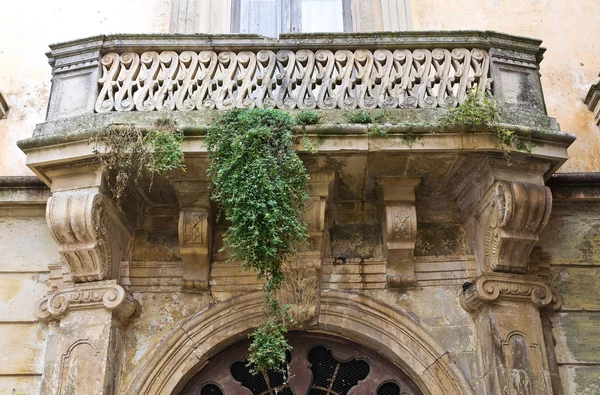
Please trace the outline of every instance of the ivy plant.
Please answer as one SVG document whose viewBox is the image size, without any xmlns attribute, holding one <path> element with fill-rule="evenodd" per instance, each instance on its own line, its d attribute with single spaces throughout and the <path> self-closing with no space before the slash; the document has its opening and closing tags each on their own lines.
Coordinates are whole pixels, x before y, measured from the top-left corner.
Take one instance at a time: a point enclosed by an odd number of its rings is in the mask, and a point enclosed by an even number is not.
<svg viewBox="0 0 600 395">
<path fill-rule="evenodd" d="M 284 280 L 282 264 L 285 259 L 294 255 L 299 244 L 305 242 L 308 228 L 302 218 L 304 200 L 308 197 L 307 186 L 308 176 L 302 162 L 293 148 L 294 138 L 292 130 L 294 123 L 291 117 L 286 113 L 275 110 L 258 109 L 234 109 L 224 114 L 207 132 L 206 143 L 211 159 L 208 176 L 213 185 L 211 197 L 220 207 L 230 225 L 224 236 L 224 248 L 228 248 L 232 259 L 241 261 L 244 268 L 255 270 L 261 280 L 265 281 L 265 324 L 254 329 L 249 361 L 253 371 L 280 370 L 285 364 L 285 353 L 290 347 L 284 339 L 286 314 L 274 295 Z"/>
<path fill-rule="evenodd" d="M 100 156 L 101 160 L 107 165 L 108 169 L 115 172 L 115 176 L 109 178 L 107 185 L 109 190 L 113 195 L 119 208 L 128 185 L 137 183 L 143 178 L 150 178 L 150 189 L 155 174 L 166 176 L 170 172 L 178 169 L 185 170 L 184 157 L 181 147 L 183 140 L 183 132 L 171 121 L 167 119 L 159 119 L 151 129 L 145 133 L 136 124 L 111 124 L 96 134 L 90 141 L 93 145 L 93 152 Z"/>
</svg>

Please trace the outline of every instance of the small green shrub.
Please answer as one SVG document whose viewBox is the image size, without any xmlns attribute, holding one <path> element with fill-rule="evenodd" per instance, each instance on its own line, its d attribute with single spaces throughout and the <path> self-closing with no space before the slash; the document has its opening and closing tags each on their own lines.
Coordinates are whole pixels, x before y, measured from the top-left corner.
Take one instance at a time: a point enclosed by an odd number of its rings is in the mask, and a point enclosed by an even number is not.
<svg viewBox="0 0 600 395">
<path fill-rule="evenodd" d="M 369 127 L 367 134 L 369 137 L 378 138 L 384 138 L 388 137 L 388 133 L 387 129 L 386 129 L 381 126 L 377 124 L 374 124 Z"/>
<path fill-rule="evenodd" d="M 318 124 L 320 120 L 321 116 L 320 114 L 315 111 L 309 110 L 304 110 L 296 114 L 295 118 L 296 124 L 301 125 L 311 125 Z"/>
<path fill-rule="evenodd" d="M 465 102 L 456 108 L 451 108 L 440 121 L 440 127 L 444 128 L 456 125 L 463 125 L 471 129 L 479 127 L 483 127 L 495 133 L 497 140 L 505 147 L 513 147 L 519 150 L 531 152 L 531 143 L 522 142 L 514 131 L 500 125 L 499 120 L 499 113 L 495 99 L 486 92 L 481 92 L 475 87 L 468 92 Z M 505 156 L 510 162 L 509 151 L 503 148 Z"/>
<path fill-rule="evenodd" d="M 100 156 L 101 160 L 107 165 L 108 169 L 115 172 L 115 176 L 108 179 L 107 187 L 114 197 L 119 208 L 128 185 L 136 183 L 146 177 L 150 179 L 150 189 L 155 173 L 165 176 L 173 170 L 185 170 L 184 157 L 181 147 L 184 137 L 182 133 L 171 120 L 162 119 L 156 121 L 153 129 L 144 134 L 136 124 L 111 124 L 102 130 L 90 139 L 89 143 L 93 144 L 93 152 Z"/>
<path fill-rule="evenodd" d="M 361 124 L 369 124 L 374 122 L 374 120 L 372 116 L 364 110 L 360 110 L 346 113 L 347 118 L 350 123 Z"/>
<path fill-rule="evenodd" d="M 416 134 L 410 133 L 404 133 L 406 134 L 402 134 L 401 137 L 402 141 L 410 148 L 412 148 L 413 144 L 419 139 L 421 138 L 421 136 Z"/>
</svg>

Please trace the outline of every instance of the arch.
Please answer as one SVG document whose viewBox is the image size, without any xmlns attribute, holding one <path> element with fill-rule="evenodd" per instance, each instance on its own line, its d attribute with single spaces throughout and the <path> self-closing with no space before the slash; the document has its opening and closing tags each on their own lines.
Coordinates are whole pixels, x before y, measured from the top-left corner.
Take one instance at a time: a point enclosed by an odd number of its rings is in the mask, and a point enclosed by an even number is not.
<svg viewBox="0 0 600 395">
<path fill-rule="evenodd" d="M 322 290 L 318 323 L 312 330 L 340 336 L 372 348 L 402 368 L 425 394 L 434 395 L 450 394 L 473 395 L 472 389 L 459 368 L 444 349 L 427 332 L 401 311 L 363 295 L 336 290 Z M 181 324 L 166 337 L 161 344 L 145 361 L 135 373 L 127 393 L 131 395 L 176 393 L 192 375 L 196 373 L 210 357 L 242 339 L 262 320 L 263 308 L 263 293 L 257 292 L 237 296 L 202 310 Z"/>
</svg>

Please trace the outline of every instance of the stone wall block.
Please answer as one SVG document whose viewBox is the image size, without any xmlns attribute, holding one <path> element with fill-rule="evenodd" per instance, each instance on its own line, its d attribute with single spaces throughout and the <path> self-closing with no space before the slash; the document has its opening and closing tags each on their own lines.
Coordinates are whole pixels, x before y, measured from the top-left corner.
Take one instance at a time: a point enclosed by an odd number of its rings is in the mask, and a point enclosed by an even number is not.
<svg viewBox="0 0 600 395">
<path fill-rule="evenodd" d="M 500 48 L 491 48 L 489 52 L 491 63 L 491 69 L 494 80 L 493 85 L 493 93 L 497 100 L 507 109 L 526 108 L 542 114 L 546 114 L 546 109 L 540 80 L 538 54 L 523 52 L 517 50 L 513 50 Z"/>
</svg>

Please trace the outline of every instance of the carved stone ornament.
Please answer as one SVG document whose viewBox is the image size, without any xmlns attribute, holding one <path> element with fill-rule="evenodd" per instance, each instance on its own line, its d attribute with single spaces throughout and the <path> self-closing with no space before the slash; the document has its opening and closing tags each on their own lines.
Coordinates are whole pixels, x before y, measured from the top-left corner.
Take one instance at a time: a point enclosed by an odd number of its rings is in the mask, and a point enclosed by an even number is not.
<svg viewBox="0 0 600 395">
<path fill-rule="evenodd" d="M 551 308 L 556 309 L 560 308 L 561 302 L 560 296 L 539 278 L 527 276 L 520 276 L 504 274 L 486 273 L 477 279 L 472 283 L 466 283 L 460 295 L 460 304 L 467 312 L 475 312 L 485 303 L 490 303 L 501 300 L 529 301 L 539 308 Z"/>
<path fill-rule="evenodd" d="M 546 225 L 550 216 L 552 205 L 552 195 L 548 187 L 528 183 L 497 181 L 493 187 L 487 214 L 487 222 L 485 226 L 485 268 L 492 271 L 522 273 L 526 272 L 530 254 L 535 244 L 538 240 L 538 235 Z"/>
<path fill-rule="evenodd" d="M 416 279 L 413 260 L 417 229 L 417 220 L 415 204 L 415 191 L 421 179 L 417 178 L 394 177 L 380 177 L 378 181 L 381 187 L 384 202 L 383 219 L 384 250 L 386 254 L 386 275 L 388 287 L 402 287 L 416 283 Z"/>
<path fill-rule="evenodd" d="M 468 91 L 475 85 L 481 90 L 491 91 L 490 60 L 487 50 L 477 48 L 431 49 L 417 49 L 337 50 L 300 50 L 220 51 L 161 51 L 106 53 L 101 60 L 102 72 L 98 81 L 100 88 L 94 110 L 99 113 L 115 111 L 181 111 L 261 107 L 285 109 L 423 108 L 454 107 L 465 101 Z"/>
<path fill-rule="evenodd" d="M 293 325 L 294 329 L 305 329 L 316 323 L 318 302 L 320 266 L 320 260 L 311 261 L 303 259 L 296 259 L 287 263 L 284 266 L 284 275 L 285 279 L 281 287 L 278 292 L 278 297 L 281 305 L 290 305 L 290 313 L 294 321 Z"/>
<path fill-rule="evenodd" d="M 204 291 L 208 290 L 208 283 L 212 253 L 212 227 L 210 221 L 210 209 L 185 209 L 180 212 L 179 225 L 179 238 L 180 254 L 183 265 L 183 289 L 190 291 Z"/>
<path fill-rule="evenodd" d="M 72 310 L 84 310 L 100 308 L 105 308 L 116 313 L 120 319 L 125 320 L 133 315 L 138 307 L 137 301 L 121 286 L 116 283 L 116 280 L 104 281 L 78 285 L 65 288 L 60 288 L 49 295 L 43 297 L 37 304 L 36 309 L 36 313 L 40 320 L 45 321 L 58 320 Z"/>
<path fill-rule="evenodd" d="M 103 280 L 111 276 L 113 259 L 120 261 L 120 257 L 114 257 L 113 243 L 117 242 L 121 231 L 125 227 L 116 219 L 117 215 L 110 215 L 109 211 L 115 211 L 108 205 L 108 198 L 94 188 L 89 189 L 73 190 L 55 192 L 48 200 L 46 218 L 53 237 L 58 244 L 58 251 L 64 259 L 68 265 L 74 282 L 86 282 Z"/>
</svg>

